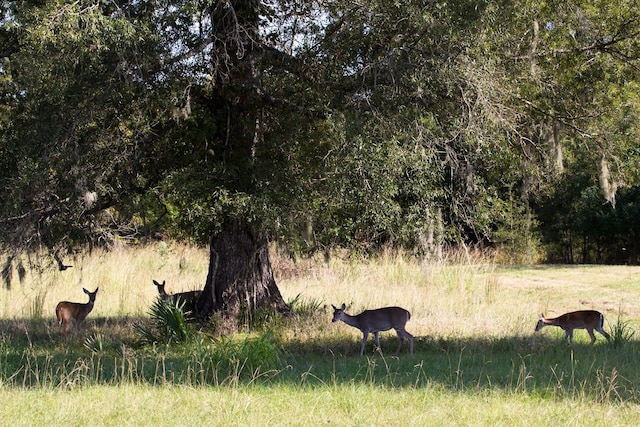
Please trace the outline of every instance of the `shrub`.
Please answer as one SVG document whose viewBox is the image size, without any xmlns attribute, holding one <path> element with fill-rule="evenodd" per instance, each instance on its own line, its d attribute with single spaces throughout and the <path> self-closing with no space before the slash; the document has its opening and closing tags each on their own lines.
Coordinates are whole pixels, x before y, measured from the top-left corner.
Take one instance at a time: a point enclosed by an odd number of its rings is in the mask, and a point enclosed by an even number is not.
<svg viewBox="0 0 640 427">
<path fill-rule="evenodd" d="M 175 304 L 158 298 L 151 307 L 149 312 L 152 324 L 152 328 L 146 328 L 140 325 L 136 325 L 136 330 L 143 341 L 150 344 L 157 343 L 184 343 L 190 338 L 192 332 L 182 308 L 183 303 L 176 302 Z"/>
</svg>

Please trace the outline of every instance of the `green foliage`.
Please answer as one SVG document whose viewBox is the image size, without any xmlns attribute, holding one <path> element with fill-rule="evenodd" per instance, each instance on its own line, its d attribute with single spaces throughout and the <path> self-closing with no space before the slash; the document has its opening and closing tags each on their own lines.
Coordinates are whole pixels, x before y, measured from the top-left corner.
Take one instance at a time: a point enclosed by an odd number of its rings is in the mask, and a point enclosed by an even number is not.
<svg viewBox="0 0 640 427">
<path fill-rule="evenodd" d="M 212 344 L 207 351 L 206 355 L 210 358 L 211 363 L 216 367 L 218 373 L 221 377 L 242 375 L 250 378 L 258 372 L 263 372 L 271 368 L 275 368 L 280 363 L 281 349 L 280 345 L 271 333 L 268 331 L 260 335 L 241 337 L 224 336 L 213 340 Z"/>
<path fill-rule="evenodd" d="M 313 316 L 323 311 L 326 305 L 320 300 L 315 298 L 306 299 L 308 298 L 303 298 L 301 293 L 293 298 L 287 301 L 287 304 L 293 314 L 300 316 L 304 316 L 308 317 Z"/>
<path fill-rule="evenodd" d="M 547 249 L 547 261 L 565 263 L 635 263 L 640 250 L 636 242 L 640 229 L 638 217 L 640 202 L 640 193 L 638 185 L 631 186 L 619 189 L 616 196 L 616 206 L 603 202 L 602 194 L 598 186 L 591 184 L 583 172 L 572 175 L 568 175 L 559 183 L 556 191 L 540 203 L 538 210 L 544 239 Z"/>
<path fill-rule="evenodd" d="M 99 333 L 90 336 L 85 339 L 84 343 L 84 347 L 92 353 L 97 354 L 101 354 L 105 352 L 106 346 L 105 340 L 103 335 Z"/>
<path fill-rule="evenodd" d="M 627 345 L 632 342 L 633 338 L 636 333 L 636 329 L 629 320 L 622 320 L 621 313 L 619 313 L 615 323 L 611 327 L 611 335 L 612 343 L 614 347 L 619 347 Z"/>
<path fill-rule="evenodd" d="M 117 3 L 98 1 L 6 2 L 2 4 L 0 76 L 0 238 L 5 246 L 35 250 L 43 244 L 50 249 L 87 243 L 107 245 L 160 231 L 173 237 L 204 243 L 230 219 L 241 219 L 290 246 L 291 252 L 311 252 L 341 246 L 366 254 L 387 246 L 405 247 L 420 253 L 438 253 L 446 244 L 491 244 L 504 247 L 514 261 L 536 261 L 541 253 L 537 225 L 554 260 L 567 253 L 567 239 L 577 233 L 588 248 L 589 260 L 620 261 L 621 257 L 597 252 L 620 243 L 604 225 L 587 237 L 585 223 L 615 217 L 618 229 L 636 230 L 631 215 L 618 215 L 597 207 L 598 199 L 619 207 L 624 190 L 638 187 L 639 84 L 638 9 L 633 1 L 565 2 L 392 2 L 379 0 L 353 4 L 339 0 L 311 3 L 238 1 L 231 14 L 221 2 L 181 1 L 167 7 L 148 1 Z M 572 207 L 555 200 L 567 186 L 573 190 Z M 570 229 L 569 211 L 579 213 L 578 230 Z M 631 213 L 637 200 L 631 199 L 624 207 Z"/>
<path fill-rule="evenodd" d="M 491 234 L 492 242 L 499 248 L 497 261 L 501 263 L 518 265 L 523 264 L 529 265 L 538 263 L 543 257 L 541 253 L 540 237 L 538 231 L 538 222 L 524 203 L 520 200 L 512 198 L 506 201 L 496 197 L 493 201 L 495 212 L 502 216 L 495 219 L 495 228 Z"/>
<path fill-rule="evenodd" d="M 157 297 L 149 311 L 152 327 L 148 328 L 140 325 L 136 325 L 136 330 L 142 340 L 148 344 L 161 343 L 171 344 L 172 343 L 184 343 L 188 341 L 193 333 L 181 306 L 178 301 L 174 304 Z"/>
</svg>

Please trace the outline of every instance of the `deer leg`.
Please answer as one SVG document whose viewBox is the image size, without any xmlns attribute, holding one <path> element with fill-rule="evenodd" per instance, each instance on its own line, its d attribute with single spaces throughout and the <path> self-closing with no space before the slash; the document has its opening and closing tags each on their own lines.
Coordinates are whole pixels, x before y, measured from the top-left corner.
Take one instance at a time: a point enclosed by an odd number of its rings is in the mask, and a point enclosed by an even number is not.
<svg viewBox="0 0 640 427">
<path fill-rule="evenodd" d="M 604 330 L 601 326 L 600 326 L 596 328 L 596 332 L 597 331 L 607 339 L 607 341 L 610 341 L 611 339 L 610 335 L 605 331 Z"/>
<path fill-rule="evenodd" d="M 395 354 L 396 355 L 398 355 L 401 349 L 403 342 L 404 337 L 404 333 L 402 330 L 398 329 L 396 329 L 396 332 L 398 336 L 399 341 L 398 344 Z"/>
<path fill-rule="evenodd" d="M 414 339 L 413 335 L 412 335 L 405 330 L 406 331 L 403 331 L 409 342 L 410 355 L 411 354 L 413 354 L 414 350 Z"/>
<path fill-rule="evenodd" d="M 596 338 L 594 334 L 593 329 L 587 329 L 587 331 L 589 335 L 591 338 L 591 345 L 593 345 L 596 340 Z"/>
<path fill-rule="evenodd" d="M 573 336 L 573 329 L 567 329 L 565 332 L 566 337 L 569 342 L 569 344 L 572 344 Z"/>
<path fill-rule="evenodd" d="M 361 349 L 360 353 L 361 357 L 364 353 L 365 348 L 366 344 L 366 341 L 368 337 L 369 332 L 363 332 L 363 337 Z"/>
<path fill-rule="evenodd" d="M 378 350 L 381 354 L 382 353 L 380 344 L 379 339 L 379 333 L 377 330 L 375 333 L 374 331 L 375 342 L 376 340 L 377 352 Z"/>
<path fill-rule="evenodd" d="M 409 344 L 409 348 L 410 354 L 413 354 L 413 336 L 405 330 L 396 329 L 399 339 L 399 343 L 396 351 L 396 355 L 398 354 L 401 348 L 403 341 L 404 337 L 408 340 Z"/>
</svg>

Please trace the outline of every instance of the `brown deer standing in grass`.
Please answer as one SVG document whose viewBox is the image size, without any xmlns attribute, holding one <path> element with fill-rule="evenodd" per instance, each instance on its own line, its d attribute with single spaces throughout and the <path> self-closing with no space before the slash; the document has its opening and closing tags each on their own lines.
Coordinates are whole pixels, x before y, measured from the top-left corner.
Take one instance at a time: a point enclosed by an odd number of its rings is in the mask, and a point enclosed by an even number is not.
<svg viewBox="0 0 640 427">
<path fill-rule="evenodd" d="M 398 335 L 399 341 L 395 354 L 398 355 L 405 337 L 409 342 L 409 346 L 410 354 L 413 354 L 414 344 L 413 336 L 405 330 L 405 325 L 410 319 L 410 313 L 406 310 L 400 307 L 388 307 L 364 311 L 358 315 L 352 316 L 345 312 L 346 305 L 343 303 L 340 308 L 333 306 L 334 312 L 332 322 L 341 321 L 362 331 L 363 337 L 360 355 L 364 354 L 366 343 L 369 333 L 373 333 L 376 341 L 377 349 L 381 352 L 379 337 L 379 332 L 394 329 Z"/>
<path fill-rule="evenodd" d="M 92 293 L 83 287 L 83 291 L 89 296 L 89 301 L 86 303 L 79 303 L 64 301 L 58 303 L 56 309 L 56 315 L 60 330 L 61 334 L 64 325 L 65 336 L 68 331 L 71 321 L 75 323 L 76 334 L 78 334 L 79 325 L 93 309 L 98 288 Z"/>
<path fill-rule="evenodd" d="M 165 289 L 166 279 L 161 283 L 153 280 L 154 285 L 158 288 L 159 296 L 162 300 L 168 301 L 179 306 L 182 306 L 183 311 L 186 313 L 193 313 L 198 299 L 202 293 L 201 290 L 182 292 L 181 293 L 169 294 L 166 293 Z"/>
<path fill-rule="evenodd" d="M 542 313 L 535 329 L 536 332 L 547 326 L 557 326 L 563 329 L 570 344 L 572 343 L 574 329 L 586 329 L 591 338 L 591 344 L 593 345 L 596 339 L 594 334 L 594 330 L 600 333 L 610 342 L 610 335 L 603 329 L 604 319 L 603 315 L 599 311 L 591 310 L 582 310 L 566 313 L 555 318 L 546 318 Z"/>
</svg>

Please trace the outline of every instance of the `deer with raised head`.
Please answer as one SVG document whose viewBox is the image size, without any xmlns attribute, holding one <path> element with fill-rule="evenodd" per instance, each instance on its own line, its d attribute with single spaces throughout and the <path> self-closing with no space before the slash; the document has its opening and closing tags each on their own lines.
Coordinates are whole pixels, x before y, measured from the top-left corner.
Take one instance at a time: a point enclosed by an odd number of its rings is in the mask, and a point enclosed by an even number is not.
<svg viewBox="0 0 640 427">
<path fill-rule="evenodd" d="M 377 349 L 381 351 L 379 339 L 379 332 L 394 329 L 398 335 L 399 341 L 395 354 L 398 354 L 405 338 L 408 340 L 410 354 L 413 354 L 414 343 L 413 336 L 405 330 L 405 325 L 410 319 L 410 312 L 400 307 L 388 307 L 371 310 L 366 310 L 355 316 L 351 316 L 345 312 L 346 306 L 344 302 L 340 308 L 333 306 L 334 312 L 332 322 L 342 321 L 345 323 L 358 329 L 363 333 L 363 337 L 360 355 L 364 354 L 366 343 L 369 333 L 373 333 L 376 341 Z"/>
<path fill-rule="evenodd" d="M 201 290 L 182 292 L 181 293 L 169 294 L 165 291 L 166 279 L 161 283 L 153 280 L 154 285 L 158 288 L 159 296 L 162 300 L 168 301 L 175 305 L 181 306 L 184 313 L 189 313 L 194 311 L 196 303 L 202 292 Z"/>
<path fill-rule="evenodd" d="M 557 326 L 563 329 L 570 344 L 572 343 L 574 329 L 586 329 L 591 338 L 591 344 L 593 345 L 596 339 L 594 334 L 594 330 L 598 332 L 610 342 L 610 335 L 603 329 L 604 321 L 603 314 L 598 311 L 592 310 L 583 310 L 566 313 L 555 318 L 546 318 L 542 313 L 535 329 L 536 332 L 547 326 Z"/>
<path fill-rule="evenodd" d="M 84 293 L 89 296 L 89 301 L 86 303 L 80 303 L 65 301 L 59 302 L 56 307 L 56 315 L 60 330 L 59 332 L 62 333 L 63 325 L 65 336 L 68 331 L 71 322 L 73 321 L 75 325 L 76 335 L 78 332 L 79 324 L 83 321 L 92 310 L 94 305 L 98 288 L 93 292 L 88 291 L 87 289 L 83 288 Z"/>
</svg>

